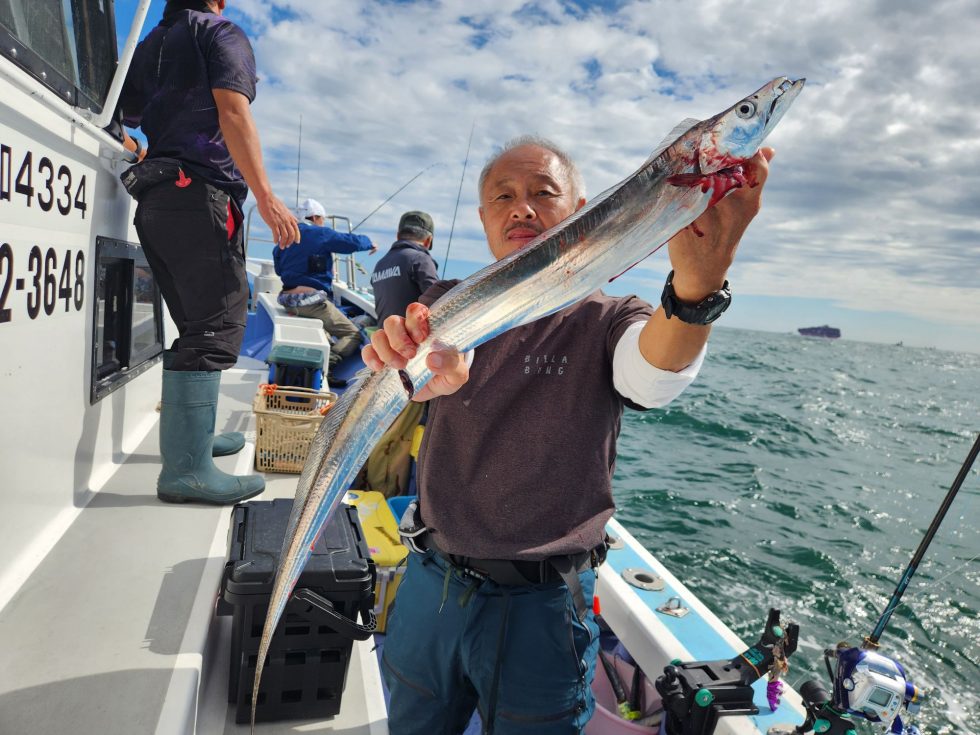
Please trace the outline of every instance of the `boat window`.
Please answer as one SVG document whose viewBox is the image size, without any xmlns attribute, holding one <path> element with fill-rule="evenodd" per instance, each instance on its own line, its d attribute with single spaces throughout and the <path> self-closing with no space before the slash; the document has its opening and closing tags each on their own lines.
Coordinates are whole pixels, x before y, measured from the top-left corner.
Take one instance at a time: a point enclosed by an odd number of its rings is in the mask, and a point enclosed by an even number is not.
<svg viewBox="0 0 980 735">
<path fill-rule="evenodd" d="M 97 112 L 101 111 L 116 65 L 116 45 L 115 26 L 112 0 L 0 0 L 0 53 L 30 73 L 68 102 Z"/>
<path fill-rule="evenodd" d="M 96 246 L 96 302 L 94 312 L 91 399 L 94 403 L 149 368 L 159 360 L 163 350 L 163 324 L 161 295 L 140 246 L 121 241 L 99 237 Z"/>
</svg>

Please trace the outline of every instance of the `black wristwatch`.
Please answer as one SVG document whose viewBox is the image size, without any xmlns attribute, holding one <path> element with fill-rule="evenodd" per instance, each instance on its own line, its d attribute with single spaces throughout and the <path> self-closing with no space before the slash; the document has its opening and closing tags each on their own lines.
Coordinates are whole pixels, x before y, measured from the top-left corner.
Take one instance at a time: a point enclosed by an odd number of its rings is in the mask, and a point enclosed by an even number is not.
<svg viewBox="0 0 980 735">
<path fill-rule="evenodd" d="M 731 291 L 727 279 L 721 289 L 710 294 L 698 303 L 691 305 L 680 302 L 676 297 L 672 283 L 674 274 L 673 269 L 668 275 L 661 298 L 666 318 L 676 317 L 683 322 L 695 325 L 707 325 L 716 320 L 729 306 L 731 302 Z"/>
</svg>

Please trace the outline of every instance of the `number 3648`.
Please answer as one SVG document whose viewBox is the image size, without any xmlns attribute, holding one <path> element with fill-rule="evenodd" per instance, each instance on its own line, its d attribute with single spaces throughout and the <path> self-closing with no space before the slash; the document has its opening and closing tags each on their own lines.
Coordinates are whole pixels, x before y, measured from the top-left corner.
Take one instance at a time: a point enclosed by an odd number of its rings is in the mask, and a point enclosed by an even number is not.
<svg viewBox="0 0 980 735">
<path fill-rule="evenodd" d="M 77 311 L 82 309 L 84 302 L 85 278 L 85 260 L 83 251 L 66 250 L 62 256 L 53 247 L 44 251 L 38 246 L 32 247 L 28 255 L 27 278 L 15 278 L 14 258 L 11 246 L 4 242 L 0 246 L 0 323 L 11 322 L 12 310 L 7 303 L 12 291 L 26 291 L 26 309 L 30 319 L 36 319 L 42 311 L 50 316 L 62 301 L 66 312 L 73 307 Z"/>
</svg>

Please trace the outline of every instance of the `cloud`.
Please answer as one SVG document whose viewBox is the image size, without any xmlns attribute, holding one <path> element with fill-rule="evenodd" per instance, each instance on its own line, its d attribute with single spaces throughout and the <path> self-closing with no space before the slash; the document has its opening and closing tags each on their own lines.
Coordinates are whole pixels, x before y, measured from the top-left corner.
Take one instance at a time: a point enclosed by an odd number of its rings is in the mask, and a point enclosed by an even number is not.
<svg viewBox="0 0 980 735">
<path fill-rule="evenodd" d="M 399 212 L 413 207 L 430 210 L 444 239 L 449 233 L 471 124 L 475 132 L 453 236 L 453 257 L 489 263 L 476 210 L 476 177 L 484 160 L 505 140 L 523 133 L 540 133 L 567 148 L 580 165 L 592 195 L 631 173 L 681 118 L 712 116 L 776 75 L 807 76 L 808 85 L 770 140 L 778 150 L 761 215 L 746 234 L 734 272 L 753 293 L 830 299 L 872 312 L 888 309 L 922 316 L 924 303 L 943 321 L 956 303 L 956 321 L 976 326 L 980 345 L 980 104 L 980 5 L 962 0 L 929 3 L 824 1 L 806 8 L 769 0 L 605 3 L 506 0 L 489 5 L 462 1 L 349 3 L 336 0 L 238 0 L 229 7 L 253 37 L 262 81 L 254 109 L 277 188 L 288 202 L 295 196 L 298 119 L 303 116 L 301 196 L 314 196 L 357 221 L 423 168 L 437 163 L 364 226 L 381 245 L 391 240 Z M 666 270 L 665 256 L 638 269 Z"/>
</svg>

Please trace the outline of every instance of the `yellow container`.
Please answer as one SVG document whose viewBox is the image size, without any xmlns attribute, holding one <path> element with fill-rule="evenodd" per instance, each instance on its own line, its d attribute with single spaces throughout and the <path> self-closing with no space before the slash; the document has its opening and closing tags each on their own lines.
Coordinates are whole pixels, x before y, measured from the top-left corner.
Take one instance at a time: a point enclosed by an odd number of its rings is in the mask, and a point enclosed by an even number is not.
<svg viewBox="0 0 980 735">
<path fill-rule="evenodd" d="M 375 491 L 350 491 L 347 496 L 347 502 L 356 507 L 371 557 L 375 562 L 377 570 L 374 611 L 379 632 L 385 632 L 389 613 L 405 568 L 404 561 L 410 551 L 401 543 L 397 528 L 397 523 L 383 494 Z"/>
</svg>

